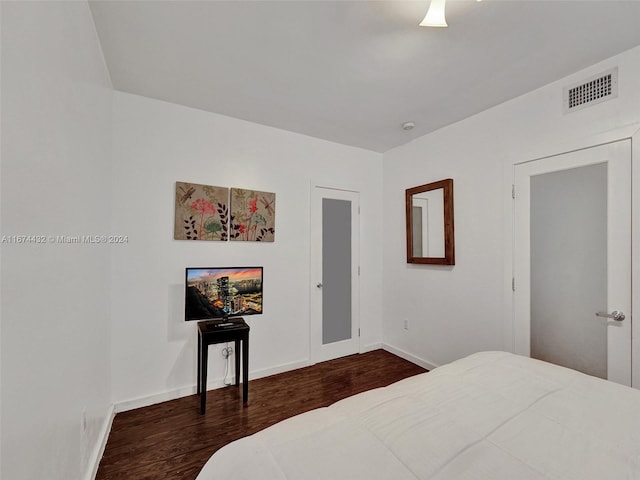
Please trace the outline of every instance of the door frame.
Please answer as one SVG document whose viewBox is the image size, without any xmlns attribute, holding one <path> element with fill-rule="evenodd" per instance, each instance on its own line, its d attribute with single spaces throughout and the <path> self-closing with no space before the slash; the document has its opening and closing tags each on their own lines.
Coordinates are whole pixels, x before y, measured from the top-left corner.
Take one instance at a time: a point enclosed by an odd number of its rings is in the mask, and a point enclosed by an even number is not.
<svg viewBox="0 0 640 480">
<path fill-rule="evenodd" d="M 355 194 L 356 200 L 354 206 L 356 214 L 352 218 L 352 270 L 351 274 L 352 302 L 351 318 L 352 322 L 352 339 L 356 344 L 355 351 L 351 351 L 347 354 L 363 353 L 360 331 L 360 278 L 359 274 L 360 266 L 360 226 L 359 210 L 360 192 L 354 189 L 329 186 L 323 184 L 312 182 L 310 186 L 310 259 L 309 272 L 310 276 L 309 291 L 309 341 L 310 363 L 313 364 L 342 356 L 341 354 L 334 355 L 335 348 L 328 352 L 322 349 L 322 298 L 318 293 L 317 283 L 322 282 L 321 274 L 322 268 L 322 242 L 317 239 L 321 239 L 322 207 L 316 203 L 318 194 L 322 189 L 331 192 L 341 192 L 349 194 Z"/>
<path fill-rule="evenodd" d="M 632 277 L 631 294 L 631 313 L 640 303 L 640 268 L 640 229 L 640 169 L 640 147 L 640 122 L 630 125 L 594 135 L 589 138 L 551 145 L 544 145 L 518 155 L 506 157 L 503 167 L 503 212 L 504 224 L 503 236 L 504 240 L 503 275 L 503 350 L 515 353 L 514 325 L 515 317 L 514 293 L 512 287 L 514 275 L 515 211 L 513 199 L 514 169 L 517 164 L 538 160 L 560 154 L 572 152 L 627 139 L 631 139 L 631 210 L 632 214 L 631 231 L 631 273 Z M 632 322 L 631 367 L 631 386 L 640 389 L 640 321 Z"/>
<path fill-rule="evenodd" d="M 513 291 L 514 301 L 514 348 L 519 354 L 530 355 L 531 311 L 530 278 L 526 274 L 531 272 L 530 251 L 530 216 L 531 200 L 526 195 L 531 190 L 530 179 L 537 175 L 571 171 L 577 168 L 601 164 L 607 159 L 607 195 L 609 199 L 607 207 L 607 270 L 606 274 L 607 304 L 593 305 L 591 322 L 604 323 L 593 315 L 598 310 L 611 311 L 617 309 L 631 313 L 631 203 L 631 184 L 630 179 L 631 157 L 631 140 L 626 139 L 618 141 L 520 164 L 514 166 L 514 182 L 517 188 L 514 202 L 516 234 L 522 234 L 514 248 L 515 287 Z M 607 379 L 626 385 L 631 384 L 631 328 L 633 323 L 630 316 L 622 322 L 607 322 Z M 618 234 L 619 238 L 617 243 L 613 240 Z M 609 193 L 620 191 L 618 196 Z"/>
</svg>

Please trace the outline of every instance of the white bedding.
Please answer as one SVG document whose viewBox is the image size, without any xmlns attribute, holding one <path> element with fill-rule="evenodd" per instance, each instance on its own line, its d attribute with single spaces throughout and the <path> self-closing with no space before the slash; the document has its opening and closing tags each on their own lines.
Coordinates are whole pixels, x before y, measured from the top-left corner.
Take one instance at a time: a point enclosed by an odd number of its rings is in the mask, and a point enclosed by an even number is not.
<svg viewBox="0 0 640 480">
<path fill-rule="evenodd" d="M 204 466 L 196 480 L 409 480 L 421 479 L 444 480 L 537 480 L 544 479 L 607 480 L 640 479 L 640 391 L 535 360 L 502 352 L 484 352 L 467 357 L 429 372 L 403 380 L 387 387 L 362 393 L 323 408 L 294 417 L 223 447 Z"/>
</svg>

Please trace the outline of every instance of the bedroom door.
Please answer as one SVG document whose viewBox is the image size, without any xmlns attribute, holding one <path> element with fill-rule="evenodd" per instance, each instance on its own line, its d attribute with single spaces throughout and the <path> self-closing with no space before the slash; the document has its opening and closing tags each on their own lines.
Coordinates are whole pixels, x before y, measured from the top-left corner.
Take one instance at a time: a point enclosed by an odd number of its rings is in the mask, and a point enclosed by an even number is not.
<svg viewBox="0 0 640 480">
<path fill-rule="evenodd" d="M 516 352 L 627 385 L 631 382 L 631 140 L 615 142 L 516 165 L 514 171 L 515 222 L 514 243 L 514 344 Z"/>
<path fill-rule="evenodd" d="M 360 351 L 359 332 L 359 196 L 357 192 L 317 187 L 312 189 L 311 208 L 311 283 L 310 290 L 311 304 L 311 357 L 315 363 L 356 353 Z"/>
</svg>

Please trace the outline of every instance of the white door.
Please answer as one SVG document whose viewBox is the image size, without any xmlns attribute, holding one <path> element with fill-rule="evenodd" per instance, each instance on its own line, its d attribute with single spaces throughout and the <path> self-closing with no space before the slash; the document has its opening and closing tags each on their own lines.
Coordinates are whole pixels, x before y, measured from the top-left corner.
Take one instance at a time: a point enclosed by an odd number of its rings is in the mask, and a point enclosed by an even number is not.
<svg viewBox="0 0 640 480">
<path fill-rule="evenodd" d="M 631 385 L 631 143 L 629 139 L 515 165 L 514 300 L 514 344 L 516 352 L 565 366 L 626 385 Z"/>
<path fill-rule="evenodd" d="M 311 209 L 311 355 L 315 363 L 356 353 L 360 351 L 359 334 L 359 198 L 358 192 L 317 187 L 312 189 Z"/>
</svg>

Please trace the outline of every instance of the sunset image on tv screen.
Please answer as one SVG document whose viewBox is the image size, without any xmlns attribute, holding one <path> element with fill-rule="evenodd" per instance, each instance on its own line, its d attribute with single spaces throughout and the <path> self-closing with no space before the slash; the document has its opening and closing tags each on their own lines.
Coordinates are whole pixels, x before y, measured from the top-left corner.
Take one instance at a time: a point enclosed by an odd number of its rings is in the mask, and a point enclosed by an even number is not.
<svg viewBox="0 0 640 480">
<path fill-rule="evenodd" d="M 258 314 L 262 314 L 262 267 L 235 267 L 231 268 L 186 268 L 185 320 L 193 320 L 223 318 Z"/>
</svg>

